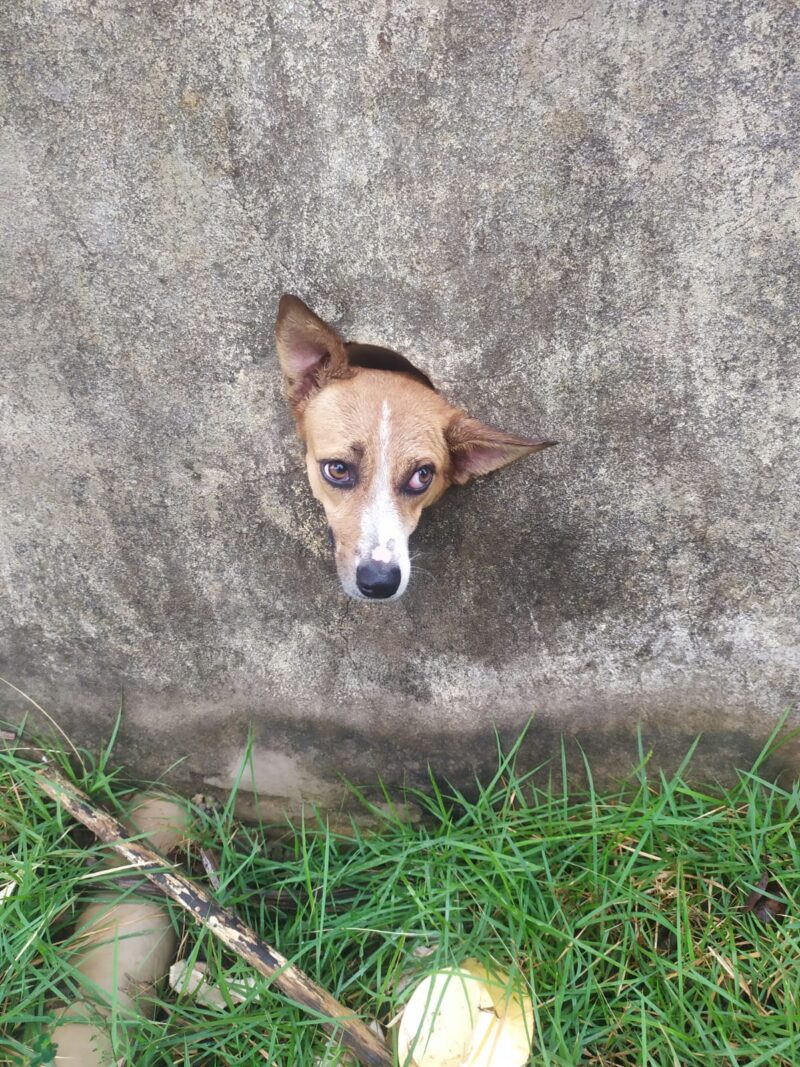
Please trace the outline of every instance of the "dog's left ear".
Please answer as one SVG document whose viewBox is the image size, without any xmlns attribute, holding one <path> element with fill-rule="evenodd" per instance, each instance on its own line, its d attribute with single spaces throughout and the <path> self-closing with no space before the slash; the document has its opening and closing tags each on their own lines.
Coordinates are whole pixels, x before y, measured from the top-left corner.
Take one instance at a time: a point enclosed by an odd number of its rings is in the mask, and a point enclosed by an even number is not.
<svg viewBox="0 0 800 1067">
<path fill-rule="evenodd" d="M 324 384 L 325 378 L 334 377 L 346 372 L 348 364 L 344 342 L 337 332 L 320 318 L 297 297 L 290 294 L 284 294 L 280 300 L 276 325 L 276 345 L 287 388 L 288 399 L 295 415 L 299 414 L 302 405 L 312 391 Z"/>
<path fill-rule="evenodd" d="M 445 436 L 450 452 L 452 467 L 451 477 L 456 484 L 464 484 L 474 477 L 489 473 L 537 451 L 556 445 L 558 441 L 541 438 L 531 438 L 499 430 L 459 412 L 445 430 Z"/>
</svg>

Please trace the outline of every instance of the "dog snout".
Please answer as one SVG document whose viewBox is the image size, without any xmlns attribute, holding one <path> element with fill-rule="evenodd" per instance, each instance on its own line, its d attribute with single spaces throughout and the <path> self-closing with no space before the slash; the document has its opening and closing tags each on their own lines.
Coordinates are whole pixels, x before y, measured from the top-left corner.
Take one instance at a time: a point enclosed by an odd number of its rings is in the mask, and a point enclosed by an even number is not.
<svg viewBox="0 0 800 1067">
<path fill-rule="evenodd" d="M 395 562 L 389 563 L 370 561 L 359 564 L 356 570 L 356 583 L 360 592 L 366 597 L 372 599 L 385 599 L 395 595 L 401 583 L 401 569 Z"/>
</svg>

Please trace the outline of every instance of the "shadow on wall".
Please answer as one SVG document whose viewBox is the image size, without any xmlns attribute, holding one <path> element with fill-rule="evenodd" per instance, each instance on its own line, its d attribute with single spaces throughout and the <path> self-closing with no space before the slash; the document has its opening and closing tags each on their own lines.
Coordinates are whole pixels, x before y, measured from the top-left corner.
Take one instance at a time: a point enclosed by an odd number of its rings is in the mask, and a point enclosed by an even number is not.
<svg viewBox="0 0 800 1067">
<path fill-rule="evenodd" d="M 392 728 L 361 733 L 343 728 L 337 723 L 301 723 L 275 717 L 250 751 L 251 740 L 237 727 L 220 735 L 218 751 L 231 754 L 203 779 L 203 787 L 224 797 L 236 787 L 238 810 L 244 814 L 281 821 L 286 814 L 299 814 L 308 803 L 346 818 L 351 811 L 361 811 L 361 804 L 337 770 L 338 760 L 370 770 L 361 778 L 349 781 L 382 808 L 387 796 L 377 785 L 375 768 L 379 768 L 390 795 L 401 801 L 403 788 L 427 790 L 433 773 L 441 783 L 450 782 L 469 799 L 475 797 L 479 782 L 485 783 L 497 773 L 498 751 L 508 753 L 518 744 L 518 766 L 532 769 L 534 783 L 560 791 L 565 768 L 572 789 L 580 789 L 588 784 L 587 766 L 593 786 L 599 790 L 617 789 L 625 780 L 643 774 L 656 783 L 661 772 L 670 777 L 685 761 L 694 746 L 687 775 L 699 788 L 706 787 L 714 794 L 734 781 L 738 770 L 746 771 L 759 761 L 759 773 L 768 779 L 796 777 L 800 761 L 800 742 L 792 731 L 782 730 L 766 761 L 761 759 L 766 741 L 758 744 L 750 733 L 711 728 L 705 737 L 676 731 L 670 723 L 605 728 L 602 724 L 604 709 L 598 706 L 598 725 L 565 735 L 559 721 L 536 715 L 520 732 L 511 726 L 497 731 L 489 724 L 468 734 L 454 732 L 445 722 L 433 725 L 426 736 L 429 757 L 420 751 L 419 738 Z M 197 784 L 201 766 L 179 768 L 174 780 L 188 789 Z M 398 810 L 401 818 L 416 818 L 413 798 L 406 797 L 407 805 Z M 123 746 L 134 752 L 141 739 L 123 738 Z"/>
</svg>

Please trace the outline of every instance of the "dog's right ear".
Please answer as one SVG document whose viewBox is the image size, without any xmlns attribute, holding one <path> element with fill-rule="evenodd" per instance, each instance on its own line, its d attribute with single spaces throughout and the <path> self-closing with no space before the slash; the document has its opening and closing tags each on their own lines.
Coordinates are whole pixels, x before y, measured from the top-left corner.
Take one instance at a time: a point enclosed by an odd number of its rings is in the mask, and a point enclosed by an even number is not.
<svg viewBox="0 0 800 1067">
<path fill-rule="evenodd" d="M 336 331 L 316 315 L 296 296 L 285 294 L 280 299 L 276 327 L 276 342 L 279 360 L 282 368 L 289 402 L 295 416 L 300 415 L 305 402 L 313 391 L 320 387 L 330 378 L 344 375 L 347 369 L 347 356 L 343 340 Z"/>
</svg>

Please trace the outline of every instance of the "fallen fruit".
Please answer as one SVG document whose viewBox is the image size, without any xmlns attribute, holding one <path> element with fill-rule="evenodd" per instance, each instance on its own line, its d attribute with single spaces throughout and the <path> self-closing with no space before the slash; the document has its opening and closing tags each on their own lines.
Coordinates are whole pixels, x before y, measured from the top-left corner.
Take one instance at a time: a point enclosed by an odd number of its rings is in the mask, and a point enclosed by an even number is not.
<svg viewBox="0 0 800 1067">
<path fill-rule="evenodd" d="M 490 972 L 474 959 L 468 959 L 458 968 L 447 968 L 425 978 L 417 986 L 407 1004 L 399 1023 L 397 1041 L 399 1063 L 405 1067 L 521 1067 L 529 1062 L 533 1035 L 533 1006 L 529 997 L 513 988 L 509 976 L 501 972 Z"/>
</svg>

